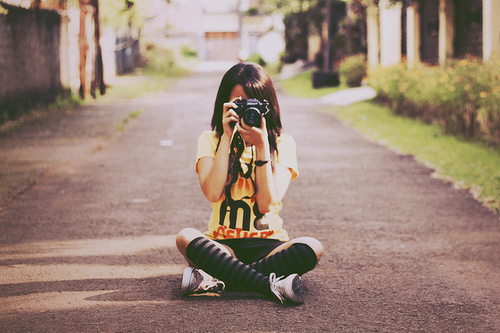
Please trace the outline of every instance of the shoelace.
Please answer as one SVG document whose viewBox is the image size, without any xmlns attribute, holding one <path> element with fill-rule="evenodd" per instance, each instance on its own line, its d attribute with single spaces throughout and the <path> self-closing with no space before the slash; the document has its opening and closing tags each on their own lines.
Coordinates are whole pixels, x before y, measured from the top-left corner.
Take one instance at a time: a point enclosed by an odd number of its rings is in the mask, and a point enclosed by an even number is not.
<svg viewBox="0 0 500 333">
<path fill-rule="evenodd" d="M 219 290 L 223 291 L 225 288 L 225 283 L 215 278 L 207 279 L 205 277 L 200 285 L 201 288 L 206 291 L 219 291 Z M 218 288 L 221 287 L 221 289 Z"/>
<path fill-rule="evenodd" d="M 285 298 L 283 295 L 284 291 L 282 289 L 283 285 L 277 282 L 279 282 L 285 276 L 278 277 L 277 278 L 275 273 L 271 273 L 269 277 L 270 287 L 270 288 L 273 293 L 280 301 L 283 305 Z"/>
</svg>

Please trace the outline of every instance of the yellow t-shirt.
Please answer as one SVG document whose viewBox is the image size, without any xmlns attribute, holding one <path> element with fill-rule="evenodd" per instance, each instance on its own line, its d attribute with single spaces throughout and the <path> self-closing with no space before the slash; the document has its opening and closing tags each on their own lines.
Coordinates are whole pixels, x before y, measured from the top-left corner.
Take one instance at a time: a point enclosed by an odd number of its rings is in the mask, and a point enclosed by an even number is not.
<svg viewBox="0 0 500 333">
<path fill-rule="evenodd" d="M 216 203 L 212 203 L 213 210 L 206 235 L 213 239 L 254 238 L 267 238 L 288 241 L 289 237 L 283 226 L 283 221 L 279 215 L 282 208 L 281 202 L 273 206 L 270 212 L 263 215 L 259 212 L 255 201 L 253 179 L 255 179 L 255 165 L 251 177 L 246 179 L 240 175 L 237 181 L 231 188 L 231 199 L 227 205 L 225 195 Z M 295 141 L 291 136 L 283 134 L 276 140 L 278 149 L 275 166 L 287 167 L 292 173 L 292 180 L 298 177 L 298 173 Z M 205 131 L 199 136 L 196 169 L 198 174 L 198 161 L 205 156 L 215 158 L 217 145 L 219 140 L 214 131 Z M 254 147 L 246 147 L 240 160 L 243 163 L 251 163 L 252 158 L 255 154 Z"/>
</svg>

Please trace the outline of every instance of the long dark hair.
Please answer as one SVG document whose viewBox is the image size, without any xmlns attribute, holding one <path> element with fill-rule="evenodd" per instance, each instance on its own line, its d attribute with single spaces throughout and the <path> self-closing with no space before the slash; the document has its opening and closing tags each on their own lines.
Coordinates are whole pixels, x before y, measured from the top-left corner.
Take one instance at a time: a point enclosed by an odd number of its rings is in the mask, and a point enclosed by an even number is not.
<svg viewBox="0 0 500 333">
<path fill-rule="evenodd" d="M 274 86 L 271 79 L 263 67 L 255 63 L 249 62 L 240 62 L 229 69 L 222 78 L 218 91 L 214 107 L 214 111 L 211 123 L 212 130 L 216 131 L 218 137 L 222 137 L 223 131 L 222 119 L 223 113 L 223 104 L 229 101 L 231 93 L 235 86 L 241 85 L 248 98 L 253 98 L 261 101 L 266 100 L 269 102 L 270 112 L 265 116 L 271 155 L 274 160 L 274 155 L 277 150 L 277 139 L 281 134 L 282 125 L 280 115 L 280 110 Z"/>
</svg>

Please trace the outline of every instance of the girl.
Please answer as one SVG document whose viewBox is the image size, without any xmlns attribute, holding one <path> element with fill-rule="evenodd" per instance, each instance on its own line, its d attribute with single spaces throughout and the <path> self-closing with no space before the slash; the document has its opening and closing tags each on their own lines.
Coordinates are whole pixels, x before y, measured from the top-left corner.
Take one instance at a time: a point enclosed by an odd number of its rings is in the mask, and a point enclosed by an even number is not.
<svg viewBox="0 0 500 333">
<path fill-rule="evenodd" d="M 191 265 L 184 270 L 180 290 L 184 295 L 212 291 L 221 292 L 226 288 L 243 288 L 276 298 L 283 303 L 286 299 L 295 303 L 302 303 L 304 298 L 301 275 L 315 267 L 323 252 L 322 244 L 314 238 L 306 237 L 290 240 L 279 215 L 282 206 L 281 202 L 290 182 L 298 176 L 295 143 L 292 137 L 281 133 L 280 111 L 273 83 L 262 67 L 254 63 L 242 62 L 229 69 L 223 77 L 218 90 L 212 120 L 212 131 L 203 132 L 199 138 L 196 168 L 203 193 L 212 204 L 213 210 L 206 233 L 190 228 L 183 229 L 178 235 L 176 241 L 178 249 Z M 237 106 L 247 99 L 257 99 L 262 103 L 260 107 L 261 116 L 260 126 L 251 126 L 242 120 L 242 109 Z"/>
</svg>

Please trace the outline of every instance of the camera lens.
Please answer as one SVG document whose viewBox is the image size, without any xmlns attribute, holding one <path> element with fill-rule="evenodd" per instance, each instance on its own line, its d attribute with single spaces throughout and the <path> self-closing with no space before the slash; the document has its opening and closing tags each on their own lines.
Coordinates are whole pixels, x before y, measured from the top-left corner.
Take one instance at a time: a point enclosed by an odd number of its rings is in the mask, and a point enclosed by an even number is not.
<svg viewBox="0 0 500 333">
<path fill-rule="evenodd" d="M 251 107 L 245 111 L 243 118 L 245 123 L 250 126 L 256 127 L 260 127 L 261 123 L 261 114 L 259 110 L 255 108 Z"/>
</svg>

